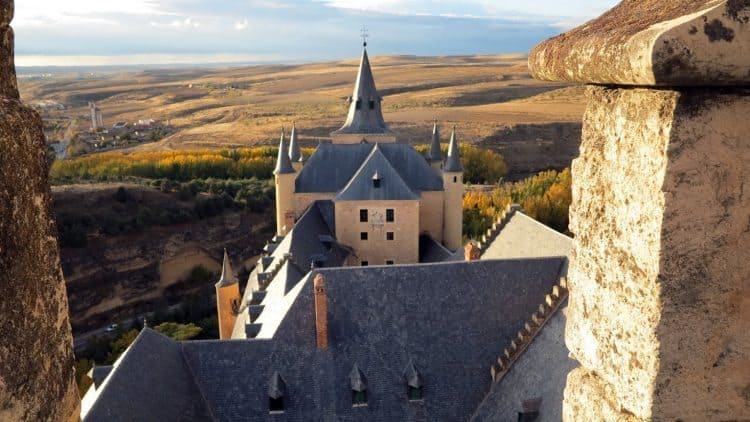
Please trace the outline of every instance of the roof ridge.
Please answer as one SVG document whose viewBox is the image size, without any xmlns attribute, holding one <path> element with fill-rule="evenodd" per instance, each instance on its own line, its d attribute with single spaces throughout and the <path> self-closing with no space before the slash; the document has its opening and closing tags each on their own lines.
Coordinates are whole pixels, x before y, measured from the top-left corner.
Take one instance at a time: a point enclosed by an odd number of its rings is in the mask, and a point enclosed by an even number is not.
<svg viewBox="0 0 750 422">
<path fill-rule="evenodd" d="M 569 292 L 567 278 L 561 277 L 559 284 L 553 285 L 551 293 L 546 295 L 544 301 L 540 304 L 538 309 L 532 315 L 530 319 L 518 333 L 516 337 L 498 358 L 496 363 L 491 366 L 490 370 L 493 382 L 493 385 L 500 382 L 534 340 L 552 316 L 556 314 L 562 304 L 568 297 Z"/>
</svg>

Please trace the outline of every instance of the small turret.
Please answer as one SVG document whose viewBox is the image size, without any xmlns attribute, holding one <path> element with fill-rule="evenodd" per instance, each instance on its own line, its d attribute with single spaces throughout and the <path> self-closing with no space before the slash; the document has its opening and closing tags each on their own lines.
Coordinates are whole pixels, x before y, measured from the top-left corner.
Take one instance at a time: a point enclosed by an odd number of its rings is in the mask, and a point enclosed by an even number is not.
<svg viewBox="0 0 750 422">
<path fill-rule="evenodd" d="M 301 151 L 297 135 L 296 128 L 296 124 L 293 124 L 292 131 L 290 136 L 289 155 L 290 160 L 293 167 L 296 172 L 299 172 L 302 168 L 304 164 L 304 157 Z"/>
<path fill-rule="evenodd" d="M 436 120 L 434 124 L 430 146 L 430 148 L 427 156 L 427 160 L 432 168 L 437 171 L 441 170 L 443 162 L 443 158 L 441 149 L 440 138 L 440 133 L 439 128 Z"/>
<path fill-rule="evenodd" d="M 289 151 L 286 144 L 284 130 L 282 130 L 276 167 L 274 171 L 275 179 L 276 212 L 277 226 L 277 236 L 285 236 L 292 227 L 287 227 L 288 217 L 290 212 L 295 213 L 294 202 L 294 188 L 296 173 L 291 163 Z"/>
<path fill-rule="evenodd" d="M 220 339 L 227 339 L 231 338 L 233 329 L 239 309 L 240 301 L 241 300 L 238 280 L 232 269 L 228 254 L 225 248 L 224 253 L 221 278 L 215 285 L 216 293 L 218 320 Z"/>
<path fill-rule="evenodd" d="M 463 210 L 462 206 L 464 193 L 463 172 L 464 171 L 461 162 L 459 145 L 454 126 L 451 136 L 447 159 L 443 168 L 444 198 L 444 222 L 443 241 L 445 246 L 452 251 L 459 249 L 462 245 Z"/>
</svg>

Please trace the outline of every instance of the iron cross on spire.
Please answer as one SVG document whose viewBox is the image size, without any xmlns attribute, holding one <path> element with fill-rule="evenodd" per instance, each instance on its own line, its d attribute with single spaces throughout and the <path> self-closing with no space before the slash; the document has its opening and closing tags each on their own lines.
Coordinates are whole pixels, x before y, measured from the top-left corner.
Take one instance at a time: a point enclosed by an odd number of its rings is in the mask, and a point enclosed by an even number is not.
<svg viewBox="0 0 750 422">
<path fill-rule="evenodd" d="M 369 33 L 367 27 L 363 25 L 362 29 L 361 30 L 361 37 L 363 40 L 363 46 L 366 47 L 367 47 L 367 40 L 369 37 Z"/>
</svg>

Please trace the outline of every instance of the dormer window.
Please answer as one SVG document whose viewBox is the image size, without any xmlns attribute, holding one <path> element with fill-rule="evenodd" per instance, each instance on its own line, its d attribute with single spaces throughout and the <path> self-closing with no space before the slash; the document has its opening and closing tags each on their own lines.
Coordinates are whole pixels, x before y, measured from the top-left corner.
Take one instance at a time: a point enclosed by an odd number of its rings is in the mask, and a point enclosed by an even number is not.
<svg viewBox="0 0 750 422">
<path fill-rule="evenodd" d="M 418 402 L 423 401 L 424 397 L 423 392 L 423 380 L 417 368 L 411 360 L 405 369 L 403 374 L 407 389 L 407 399 L 411 402 Z"/>
<path fill-rule="evenodd" d="M 352 407 L 362 407 L 367 406 L 367 379 L 363 372 L 359 369 L 356 363 L 349 375 L 350 381 L 350 385 L 352 392 Z"/>
<path fill-rule="evenodd" d="M 355 108 L 356 110 L 360 110 L 361 108 L 361 101 L 359 100 L 357 100 L 355 104 Z"/>
<path fill-rule="evenodd" d="M 536 421 L 540 415 L 539 411 L 542 399 L 540 398 L 531 399 L 522 401 L 522 411 L 518 413 L 518 422 L 529 422 Z"/>
<path fill-rule="evenodd" d="M 374 110 L 375 108 L 375 101 L 374 99 L 370 99 L 369 102 L 369 108 L 370 110 Z"/>
<path fill-rule="evenodd" d="M 274 372 L 270 380 L 268 393 L 269 397 L 269 414 L 280 414 L 285 412 L 285 404 L 284 400 L 286 393 L 286 384 L 284 380 L 278 372 Z"/>
<path fill-rule="evenodd" d="M 381 182 L 382 180 L 377 172 L 376 172 L 373 177 L 372 179 L 373 183 L 373 187 L 377 189 L 381 187 Z"/>
</svg>

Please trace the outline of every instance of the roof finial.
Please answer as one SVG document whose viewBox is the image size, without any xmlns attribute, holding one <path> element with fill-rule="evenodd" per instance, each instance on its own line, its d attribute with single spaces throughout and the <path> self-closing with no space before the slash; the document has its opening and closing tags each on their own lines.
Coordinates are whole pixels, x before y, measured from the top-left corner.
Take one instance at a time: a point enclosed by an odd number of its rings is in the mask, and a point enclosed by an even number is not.
<svg viewBox="0 0 750 422">
<path fill-rule="evenodd" d="M 369 37 L 369 33 L 367 27 L 363 25 L 362 29 L 361 30 L 361 37 L 363 40 L 363 47 L 367 47 L 367 40 Z"/>
</svg>

